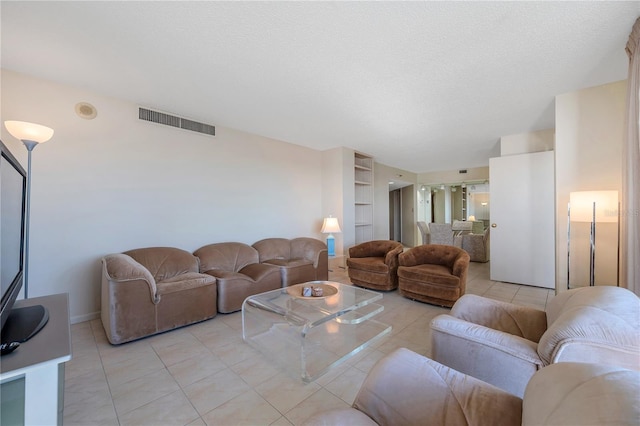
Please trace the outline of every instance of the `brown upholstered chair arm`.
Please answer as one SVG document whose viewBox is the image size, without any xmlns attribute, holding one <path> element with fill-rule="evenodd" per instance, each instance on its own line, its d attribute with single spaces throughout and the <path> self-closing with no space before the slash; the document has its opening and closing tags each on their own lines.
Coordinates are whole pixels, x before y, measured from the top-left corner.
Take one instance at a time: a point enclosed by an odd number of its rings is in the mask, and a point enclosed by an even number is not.
<svg viewBox="0 0 640 426">
<path fill-rule="evenodd" d="M 456 258 L 451 268 L 452 270 L 452 274 L 456 276 L 461 277 L 467 273 L 470 261 L 470 257 L 468 253 L 462 250 Z"/>
<path fill-rule="evenodd" d="M 534 308 L 512 304 L 471 294 L 465 294 L 453 305 L 450 315 L 459 319 L 524 338 L 537 343 L 547 328 L 546 312 Z"/>
<path fill-rule="evenodd" d="M 399 254 L 398 258 L 399 266 L 405 266 L 410 267 L 426 263 L 428 263 L 422 254 L 424 253 L 419 250 L 412 249 L 405 252 Z"/>
<path fill-rule="evenodd" d="M 155 304 L 158 300 L 156 282 L 150 272 L 142 265 L 129 256 L 124 254 L 117 253 L 108 255 L 103 258 L 103 273 L 108 280 L 115 282 L 120 282 L 143 281 L 148 285 L 151 297 Z"/>
</svg>

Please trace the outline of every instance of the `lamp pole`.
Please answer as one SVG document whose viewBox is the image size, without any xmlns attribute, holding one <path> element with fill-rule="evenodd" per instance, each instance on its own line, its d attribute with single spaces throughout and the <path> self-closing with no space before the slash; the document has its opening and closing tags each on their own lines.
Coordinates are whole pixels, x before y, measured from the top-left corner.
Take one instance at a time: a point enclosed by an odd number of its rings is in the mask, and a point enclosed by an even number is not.
<svg viewBox="0 0 640 426">
<path fill-rule="evenodd" d="M 28 153 L 27 181 L 26 196 L 25 231 L 25 249 L 24 288 L 24 296 L 26 300 L 28 297 L 28 286 L 29 264 L 29 242 L 30 238 L 29 234 L 30 222 L 31 189 L 31 182 L 32 178 L 31 171 L 32 151 L 38 144 L 38 142 L 27 140 L 21 140 L 27 149 Z"/>
</svg>

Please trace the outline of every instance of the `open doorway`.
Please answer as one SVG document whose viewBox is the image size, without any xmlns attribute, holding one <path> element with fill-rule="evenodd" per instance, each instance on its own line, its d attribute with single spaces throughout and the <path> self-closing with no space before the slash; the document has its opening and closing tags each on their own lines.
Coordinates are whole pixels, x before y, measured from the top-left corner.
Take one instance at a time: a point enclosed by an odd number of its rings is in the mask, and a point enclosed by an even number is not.
<svg viewBox="0 0 640 426">
<path fill-rule="evenodd" d="M 399 242 L 407 246 L 413 246 L 415 239 L 415 228 L 414 205 L 415 201 L 414 188 L 413 184 L 405 182 L 389 182 L 389 239 L 395 241 Z"/>
</svg>

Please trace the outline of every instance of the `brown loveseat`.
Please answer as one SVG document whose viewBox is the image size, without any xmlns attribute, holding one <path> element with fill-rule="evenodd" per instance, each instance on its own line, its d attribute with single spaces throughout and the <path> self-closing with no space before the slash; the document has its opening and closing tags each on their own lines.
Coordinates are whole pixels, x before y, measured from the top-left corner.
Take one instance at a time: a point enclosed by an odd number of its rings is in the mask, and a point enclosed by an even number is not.
<svg viewBox="0 0 640 426">
<path fill-rule="evenodd" d="M 398 279 L 397 275 L 398 261 L 398 255 L 402 252 L 403 248 L 402 244 L 398 242 L 387 240 L 376 240 L 359 244 L 353 247 L 349 248 L 349 258 L 347 259 L 348 275 L 353 284 L 359 286 L 376 290 L 395 290 L 398 286 Z"/>
<path fill-rule="evenodd" d="M 312 238 L 301 237 L 292 239 L 278 238 L 269 238 L 261 240 L 253 244 L 259 255 L 259 262 L 274 265 L 280 267 L 282 287 L 309 281 L 322 280 L 328 280 L 328 254 L 326 244 L 319 240 Z"/>
<path fill-rule="evenodd" d="M 153 247 L 132 250 L 119 254 L 106 255 L 102 260 L 102 287 L 101 318 L 108 340 L 113 344 L 119 344 L 211 318 L 216 315 L 216 279 L 209 275 L 199 273 L 198 259 L 190 253 L 177 248 L 165 247 Z"/>
<path fill-rule="evenodd" d="M 280 268 L 277 266 L 259 262 L 258 251 L 249 245 L 237 242 L 226 242 L 207 245 L 198 249 L 194 253 L 200 260 L 200 272 L 216 277 L 218 296 L 217 303 L 218 313 L 228 313 L 240 310 L 245 298 L 252 295 L 281 288 L 281 279 Z"/>
<path fill-rule="evenodd" d="M 400 294 L 406 297 L 424 302 L 450 307 L 466 292 L 466 280 L 470 259 L 469 255 L 463 250 L 454 246 L 433 244 L 428 244 L 415 247 L 399 255 L 398 277 Z"/>
</svg>

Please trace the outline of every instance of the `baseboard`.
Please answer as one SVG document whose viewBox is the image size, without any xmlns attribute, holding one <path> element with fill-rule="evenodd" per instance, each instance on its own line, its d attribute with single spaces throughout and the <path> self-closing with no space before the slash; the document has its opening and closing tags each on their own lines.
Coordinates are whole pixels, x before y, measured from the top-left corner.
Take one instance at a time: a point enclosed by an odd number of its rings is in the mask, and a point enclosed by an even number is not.
<svg viewBox="0 0 640 426">
<path fill-rule="evenodd" d="M 97 312 L 86 314 L 85 315 L 73 316 L 69 319 L 71 324 L 75 324 L 100 318 L 100 311 L 97 311 Z"/>
</svg>

